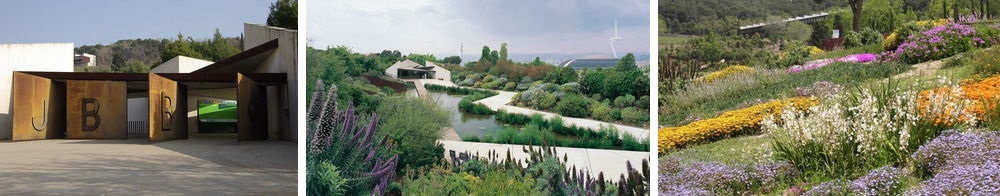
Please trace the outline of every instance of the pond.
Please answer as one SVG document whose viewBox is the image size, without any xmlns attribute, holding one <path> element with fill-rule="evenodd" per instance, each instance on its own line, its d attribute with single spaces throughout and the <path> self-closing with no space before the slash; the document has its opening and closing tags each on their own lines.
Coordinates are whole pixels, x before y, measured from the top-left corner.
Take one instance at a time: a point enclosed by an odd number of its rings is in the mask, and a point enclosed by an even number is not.
<svg viewBox="0 0 1000 196">
<path fill-rule="evenodd" d="M 437 102 L 441 107 L 453 112 L 452 113 L 451 124 L 459 136 L 463 138 L 473 136 L 482 137 L 488 134 L 492 134 L 505 127 L 506 126 L 511 126 L 496 120 L 493 115 L 481 115 L 466 113 L 458 110 L 458 104 L 465 95 L 452 95 L 442 92 L 429 92 L 429 96 Z"/>
</svg>

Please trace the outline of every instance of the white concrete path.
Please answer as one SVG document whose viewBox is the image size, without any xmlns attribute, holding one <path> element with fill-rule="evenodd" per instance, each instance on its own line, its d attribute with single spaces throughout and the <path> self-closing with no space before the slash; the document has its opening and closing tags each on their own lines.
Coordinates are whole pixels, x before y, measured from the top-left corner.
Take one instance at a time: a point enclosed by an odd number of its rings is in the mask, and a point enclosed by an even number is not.
<svg viewBox="0 0 1000 196">
<path fill-rule="evenodd" d="M 632 167 L 641 171 L 642 160 L 650 158 L 650 152 L 594 149 L 559 147 L 555 147 L 557 155 L 561 160 L 564 156 L 567 158 L 566 167 L 571 169 L 574 165 L 577 170 L 589 171 L 591 175 L 596 177 L 598 173 L 603 172 L 606 179 L 618 180 L 620 176 L 627 173 L 626 161 L 631 163 Z M 529 154 L 524 152 L 523 148 L 527 145 L 500 144 L 439 140 L 444 146 L 446 155 L 453 150 L 457 153 L 468 152 L 473 155 L 478 154 L 485 157 L 491 150 L 500 155 L 499 159 L 505 159 L 508 149 L 513 159 L 524 160 L 529 159 Z"/>
<path fill-rule="evenodd" d="M 496 111 L 500 110 L 504 110 L 510 113 L 515 113 L 528 115 L 541 114 L 544 118 L 549 119 L 553 118 L 557 116 L 562 117 L 563 123 L 567 125 L 575 125 L 579 127 L 585 127 L 594 129 L 598 129 L 602 125 L 610 125 L 615 127 L 622 133 L 628 133 L 640 140 L 647 139 L 649 136 L 649 130 L 645 128 L 634 127 L 589 119 L 568 117 L 558 115 L 553 113 L 541 111 L 520 107 L 509 105 L 508 104 L 516 94 L 515 92 L 497 91 L 498 95 L 486 98 L 475 102 L 476 103 L 481 103 Z"/>
</svg>

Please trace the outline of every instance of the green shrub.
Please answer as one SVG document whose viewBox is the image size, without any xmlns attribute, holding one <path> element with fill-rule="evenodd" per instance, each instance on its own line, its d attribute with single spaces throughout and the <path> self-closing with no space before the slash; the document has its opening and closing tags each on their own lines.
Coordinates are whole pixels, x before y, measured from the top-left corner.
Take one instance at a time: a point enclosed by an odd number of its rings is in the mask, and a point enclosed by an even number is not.
<svg viewBox="0 0 1000 196">
<path fill-rule="evenodd" d="M 641 96 L 636 102 L 636 107 L 642 109 L 646 110 L 650 109 L 650 98 L 647 94 L 646 96 Z"/>
<path fill-rule="evenodd" d="M 592 110 L 591 116 L 595 119 L 602 121 L 611 122 L 613 122 L 617 119 L 613 116 L 612 112 L 612 108 L 609 106 L 605 104 L 601 103 L 596 103 L 591 106 L 591 112 Z"/>
<path fill-rule="evenodd" d="M 866 27 L 860 31 L 861 44 L 865 45 L 880 44 L 882 43 L 884 38 L 880 32 L 874 29 Z"/>
<path fill-rule="evenodd" d="M 862 39 L 862 35 L 858 32 L 852 31 L 848 31 L 844 33 L 843 40 L 843 45 L 848 48 L 857 47 L 864 45 Z"/>
<path fill-rule="evenodd" d="M 616 98 L 615 97 L 614 104 L 617 107 L 632 107 L 635 101 L 635 97 L 631 95 L 626 95 L 624 96 L 620 96 Z"/>
<path fill-rule="evenodd" d="M 649 119 L 648 112 L 632 107 L 630 107 L 623 110 L 622 111 L 622 120 L 630 124 L 638 125 L 642 123 L 648 122 Z"/>
<path fill-rule="evenodd" d="M 557 101 L 557 99 L 555 95 L 550 93 L 545 93 L 545 94 L 542 98 L 538 103 L 536 108 L 543 110 L 546 110 L 552 107 Z"/>
<path fill-rule="evenodd" d="M 516 86 L 517 88 L 517 83 L 513 82 L 508 82 L 504 85 L 503 90 L 510 91 L 515 90 Z"/>
<path fill-rule="evenodd" d="M 335 165 L 327 162 L 321 162 L 311 159 L 308 160 L 307 181 L 310 185 L 307 190 L 309 195 L 342 195 L 346 194 L 347 184 L 347 179 L 341 176 Z"/>
<path fill-rule="evenodd" d="M 498 120 L 505 123 L 517 125 L 522 125 L 527 123 L 531 121 L 531 117 L 527 115 L 520 114 L 514 113 L 510 113 L 504 110 L 500 110 L 496 112 L 495 117 Z"/>
<path fill-rule="evenodd" d="M 399 146 L 393 150 L 400 155 L 397 168 L 418 167 L 433 164 L 442 159 L 444 155 L 444 147 L 436 141 L 441 135 L 441 129 L 450 125 L 451 115 L 449 111 L 439 107 L 433 100 L 408 97 L 389 97 L 378 106 L 376 112 L 381 115 L 379 119 L 379 133 L 387 135 Z"/>
<path fill-rule="evenodd" d="M 591 102 L 585 98 L 579 96 L 575 94 L 569 94 L 564 97 L 563 100 L 558 102 L 555 109 L 560 115 L 571 117 L 585 117 L 591 113 L 588 110 L 588 106 Z"/>
</svg>

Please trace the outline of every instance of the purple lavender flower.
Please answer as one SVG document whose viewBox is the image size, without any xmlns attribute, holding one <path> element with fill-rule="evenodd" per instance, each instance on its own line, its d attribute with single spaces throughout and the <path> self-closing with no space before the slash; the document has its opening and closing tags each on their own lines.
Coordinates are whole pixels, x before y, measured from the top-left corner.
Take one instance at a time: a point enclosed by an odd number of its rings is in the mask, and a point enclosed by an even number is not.
<svg viewBox="0 0 1000 196">
<path fill-rule="evenodd" d="M 914 164 L 917 169 L 933 174 L 932 178 L 921 183 L 916 187 L 906 192 L 907 195 L 1000 195 L 1000 135 L 995 132 L 976 133 L 972 132 L 957 132 L 953 130 L 948 130 L 938 137 L 922 146 L 912 156 Z"/>
<path fill-rule="evenodd" d="M 840 180 L 834 180 L 832 181 L 825 182 L 814 187 L 802 194 L 804 196 L 818 196 L 839 195 L 847 195 L 850 191 L 846 181 Z"/>
<path fill-rule="evenodd" d="M 921 183 L 916 187 L 906 192 L 906 195 L 1000 195 L 1000 165 L 996 162 L 989 162 L 984 165 L 970 166 L 961 166 L 950 169 L 937 174 L 933 178 Z"/>
<path fill-rule="evenodd" d="M 660 195 L 713 195 L 717 194 L 728 195 L 738 195 L 752 193 L 755 187 L 759 187 L 763 191 L 778 187 L 780 183 L 793 178 L 798 173 L 792 165 L 786 162 L 758 165 L 747 168 L 731 166 L 715 162 L 697 162 L 684 164 L 674 158 L 662 159 L 659 179 Z"/>
<path fill-rule="evenodd" d="M 851 191 L 859 195 L 894 195 L 901 192 L 901 179 L 905 177 L 909 172 L 907 170 L 886 166 L 871 171 L 865 176 L 851 182 Z"/>
</svg>

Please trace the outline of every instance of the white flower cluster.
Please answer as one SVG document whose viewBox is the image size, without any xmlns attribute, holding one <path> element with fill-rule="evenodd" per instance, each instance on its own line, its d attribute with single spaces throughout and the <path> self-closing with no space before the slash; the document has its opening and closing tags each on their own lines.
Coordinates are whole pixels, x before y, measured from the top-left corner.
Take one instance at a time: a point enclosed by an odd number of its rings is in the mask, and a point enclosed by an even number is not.
<svg viewBox="0 0 1000 196">
<path fill-rule="evenodd" d="M 810 108 L 807 112 L 800 112 L 793 109 L 785 109 L 780 118 L 780 123 L 776 122 L 774 118 L 765 118 L 762 128 L 773 136 L 790 140 L 792 145 L 802 145 L 810 142 L 814 142 L 822 145 L 829 150 L 839 149 L 843 145 L 858 144 L 858 153 L 863 154 L 873 153 L 881 146 L 891 146 L 902 150 L 906 148 L 910 130 L 919 119 L 916 93 L 912 91 L 899 91 L 891 96 L 881 98 L 874 95 L 872 91 L 867 89 L 860 92 L 855 103 L 845 106 L 836 101 L 829 101 Z M 845 98 L 841 95 L 830 98 L 834 100 Z"/>
</svg>

